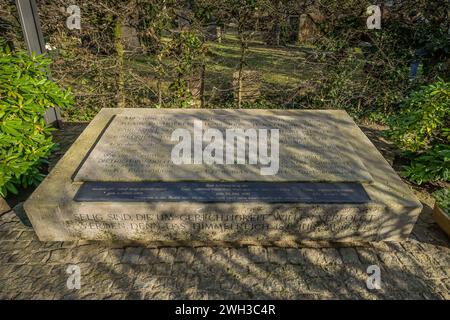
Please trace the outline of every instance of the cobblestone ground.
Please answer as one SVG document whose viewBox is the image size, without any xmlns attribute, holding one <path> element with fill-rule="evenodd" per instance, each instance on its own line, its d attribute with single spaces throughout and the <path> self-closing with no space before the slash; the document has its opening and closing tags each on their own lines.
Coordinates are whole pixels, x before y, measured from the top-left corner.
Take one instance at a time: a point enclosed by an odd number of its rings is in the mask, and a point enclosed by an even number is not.
<svg viewBox="0 0 450 320">
<path fill-rule="evenodd" d="M 450 299 L 450 241 L 434 222 L 431 216 L 431 209 L 425 200 L 425 207 L 409 240 L 399 243 L 371 243 L 359 246 L 320 248 L 284 248 L 251 246 L 243 247 L 188 247 L 166 248 L 138 247 L 90 242 L 51 243 L 39 242 L 32 228 L 25 226 L 26 219 L 19 207 L 0 215 L 0 299 L 68 299 L 75 298 L 98 299 L 213 299 L 319 299 L 323 298 L 340 299 L 344 298 L 357 299 Z M 378 265 L 381 270 L 381 290 L 369 290 L 366 285 L 367 275 L 366 270 L 369 265 Z M 69 265 L 79 265 L 81 272 L 81 289 L 73 290 L 67 288 L 68 275 L 66 271 Z M 65 137 L 71 141 L 78 135 L 76 131 Z"/>
</svg>

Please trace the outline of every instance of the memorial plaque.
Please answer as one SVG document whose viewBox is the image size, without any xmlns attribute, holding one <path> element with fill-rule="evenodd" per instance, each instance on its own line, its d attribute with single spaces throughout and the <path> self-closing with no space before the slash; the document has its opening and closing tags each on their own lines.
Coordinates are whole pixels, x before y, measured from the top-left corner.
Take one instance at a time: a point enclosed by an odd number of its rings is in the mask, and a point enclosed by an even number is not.
<svg viewBox="0 0 450 320">
<path fill-rule="evenodd" d="M 280 183 L 250 182 L 228 182 L 224 183 L 200 182 L 133 182 L 129 183 L 111 182 L 86 182 L 81 187 L 75 197 L 75 201 L 98 202 L 178 202 L 184 201 L 203 203 L 241 203 L 253 202 L 276 203 L 366 203 L 370 200 L 361 184 L 355 183 Z"/>
<path fill-rule="evenodd" d="M 333 182 L 371 182 L 372 178 L 354 150 L 350 142 L 337 138 L 343 136 L 338 124 L 325 117 L 299 115 L 269 116 L 261 117 L 256 114 L 234 117 L 219 114 L 212 116 L 204 113 L 190 114 L 173 114 L 119 115 L 114 118 L 84 162 L 74 178 L 75 181 L 113 181 L 117 182 L 158 181 L 260 181 Z M 240 164 L 174 164 L 171 158 L 171 152 L 177 142 L 171 141 L 171 136 L 175 129 L 187 129 L 194 139 L 194 121 L 202 121 L 203 131 L 208 128 L 219 129 L 225 138 L 227 129 L 279 129 L 279 169 L 276 175 L 260 175 L 260 165 Z M 208 142 L 201 137 L 203 149 Z M 249 146 L 247 140 L 246 149 L 248 155 Z"/>
<path fill-rule="evenodd" d="M 403 240 L 409 235 L 422 208 L 420 203 L 354 122 L 343 110 L 241 110 L 137 109 L 102 109 L 41 184 L 23 205 L 40 240 L 48 241 L 105 240 L 137 241 L 157 246 L 184 245 L 219 245 L 223 243 L 294 246 L 303 241 L 329 242 Z"/>
</svg>

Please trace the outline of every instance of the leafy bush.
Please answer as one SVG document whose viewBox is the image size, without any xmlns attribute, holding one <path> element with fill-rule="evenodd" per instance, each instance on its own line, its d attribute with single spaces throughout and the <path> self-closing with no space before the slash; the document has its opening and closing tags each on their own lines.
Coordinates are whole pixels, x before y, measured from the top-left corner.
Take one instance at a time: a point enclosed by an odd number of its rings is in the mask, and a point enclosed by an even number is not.
<svg viewBox="0 0 450 320">
<path fill-rule="evenodd" d="M 433 197 L 435 198 L 437 203 L 439 204 L 440 208 L 442 208 L 447 215 L 450 215 L 450 188 L 445 188 L 447 189 L 441 189 L 433 193 Z"/>
<path fill-rule="evenodd" d="M 416 152 L 427 149 L 432 144 L 449 142 L 450 135 L 449 133 L 450 121 L 450 82 L 440 82 L 427 86 L 420 90 L 411 94 L 411 96 L 405 101 L 404 106 L 398 115 L 391 118 L 389 122 L 391 129 L 388 136 L 396 142 L 402 148 L 409 151 Z"/>
<path fill-rule="evenodd" d="M 204 57 L 205 49 L 201 40 L 195 33 L 188 31 L 184 31 L 175 35 L 163 51 L 159 62 L 162 67 L 162 57 L 171 60 L 171 68 L 176 73 L 174 81 L 170 83 L 169 88 L 172 97 L 172 101 L 175 106 L 179 106 L 184 108 L 190 106 L 192 101 L 192 94 L 189 85 L 188 77 L 191 76 L 195 68 L 202 59 Z M 164 73 L 168 73 L 166 69 Z"/>
<path fill-rule="evenodd" d="M 391 139 L 401 148 L 405 151 L 405 155 L 411 159 L 411 164 L 405 169 L 404 174 L 410 180 L 420 185 L 421 183 L 440 181 L 449 181 L 450 171 L 450 83 L 440 81 L 425 87 L 414 93 L 406 100 L 402 109 L 398 115 L 393 116 L 389 119 L 390 131 L 387 132 L 387 136 Z"/>
<path fill-rule="evenodd" d="M 60 106 L 65 107 L 73 103 L 73 98 L 70 90 L 63 90 L 47 78 L 50 61 L 43 56 L 29 56 L 24 52 L 10 52 L 9 48 L 5 48 L 0 44 L 0 196 L 5 197 L 8 192 L 18 194 L 17 186 L 25 187 L 38 184 L 44 177 L 40 170 L 55 145 L 52 141 L 51 128 L 45 125 L 44 118 L 45 111 L 50 107 Z"/>
<path fill-rule="evenodd" d="M 450 180 L 450 145 L 437 145 L 431 149 L 412 157 L 411 164 L 405 168 L 403 172 L 404 176 L 415 183 L 419 185 L 425 182 L 448 181 Z"/>
</svg>

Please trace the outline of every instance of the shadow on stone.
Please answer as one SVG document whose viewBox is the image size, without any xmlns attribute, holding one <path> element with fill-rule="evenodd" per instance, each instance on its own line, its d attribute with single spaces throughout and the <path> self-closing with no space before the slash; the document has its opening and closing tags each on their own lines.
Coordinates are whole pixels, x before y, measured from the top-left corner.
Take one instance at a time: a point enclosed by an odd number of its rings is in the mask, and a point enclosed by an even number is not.
<svg viewBox="0 0 450 320">
<path fill-rule="evenodd" d="M 18 218 L 20 219 L 21 223 L 27 227 L 32 227 L 32 225 L 23 207 L 23 202 L 22 202 L 18 204 L 13 208 L 13 211 Z"/>
</svg>

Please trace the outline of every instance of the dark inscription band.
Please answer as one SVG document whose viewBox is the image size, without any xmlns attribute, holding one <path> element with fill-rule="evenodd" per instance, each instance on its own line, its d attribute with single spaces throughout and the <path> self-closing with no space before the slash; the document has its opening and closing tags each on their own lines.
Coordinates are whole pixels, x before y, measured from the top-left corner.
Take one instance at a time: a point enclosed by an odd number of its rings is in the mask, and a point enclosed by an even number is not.
<svg viewBox="0 0 450 320">
<path fill-rule="evenodd" d="M 365 203 L 371 201 L 361 184 L 357 183 L 306 183 L 300 182 L 296 183 L 238 182 L 123 182 L 85 182 L 75 196 L 75 201 L 86 202 L 177 202 L 186 201 L 190 202 L 211 203 L 261 202 L 268 203 Z"/>
</svg>

